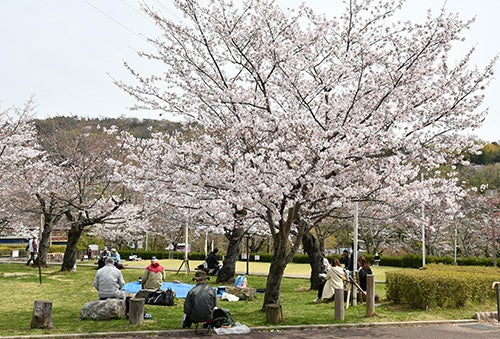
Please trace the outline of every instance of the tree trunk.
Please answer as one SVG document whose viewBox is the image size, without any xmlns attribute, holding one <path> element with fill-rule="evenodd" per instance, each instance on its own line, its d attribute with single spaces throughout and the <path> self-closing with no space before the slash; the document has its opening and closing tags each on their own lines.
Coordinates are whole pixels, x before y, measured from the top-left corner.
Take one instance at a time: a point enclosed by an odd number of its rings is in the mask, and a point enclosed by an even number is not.
<svg viewBox="0 0 500 339">
<path fill-rule="evenodd" d="M 48 250 L 50 246 L 50 238 L 54 225 L 54 223 L 50 215 L 46 215 L 44 219 L 44 223 L 41 237 L 39 241 L 38 248 L 38 256 L 36 265 L 38 266 L 38 261 L 42 267 L 47 267 L 47 258 Z"/>
<path fill-rule="evenodd" d="M 78 222 L 75 222 L 71 227 L 68 233 L 68 240 L 66 248 L 64 255 L 63 262 L 61 267 L 61 271 L 72 271 L 76 263 L 78 254 L 77 251 L 77 246 L 84 228 L 80 226 Z"/>
<path fill-rule="evenodd" d="M 43 227 L 41 237 L 38 244 L 38 256 L 36 260 L 37 267 L 39 264 L 43 267 L 47 267 L 47 257 L 48 251 L 50 244 L 50 237 L 54 227 L 63 216 L 57 200 L 53 194 L 50 194 L 46 199 L 37 193 L 35 195 L 40 205 L 41 211 L 43 215 Z"/>
<path fill-rule="evenodd" d="M 223 265 L 218 274 L 216 282 L 219 283 L 234 282 L 234 278 L 237 258 L 238 260 L 239 247 L 246 231 L 242 228 L 234 228 L 236 229 L 226 231 L 225 235 L 229 242 L 226 255 L 224 260 Z"/>
<path fill-rule="evenodd" d="M 41 329 L 52 328 L 52 302 L 50 301 L 39 300 L 35 300 L 34 307 L 31 324 L 31 328 L 37 329 Z"/>
<path fill-rule="evenodd" d="M 287 264 L 286 261 L 286 253 L 275 253 L 272 258 L 270 266 L 269 272 L 266 283 L 266 288 L 262 310 L 266 312 L 267 305 L 272 304 L 280 304 L 281 284 L 283 274 Z"/>
<path fill-rule="evenodd" d="M 128 301 L 129 303 L 129 324 L 132 325 L 142 325 L 144 321 L 144 307 L 145 299 L 143 298 L 132 298 Z"/>
<path fill-rule="evenodd" d="M 318 290 L 321 284 L 321 279 L 320 281 L 319 275 L 323 270 L 323 257 L 320 250 L 319 245 L 319 241 L 314 236 L 311 232 L 307 232 L 302 239 L 302 243 L 304 251 L 308 254 L 309 262 L 311 267 L 310 286 L 310 290 Z"/>
</svg>

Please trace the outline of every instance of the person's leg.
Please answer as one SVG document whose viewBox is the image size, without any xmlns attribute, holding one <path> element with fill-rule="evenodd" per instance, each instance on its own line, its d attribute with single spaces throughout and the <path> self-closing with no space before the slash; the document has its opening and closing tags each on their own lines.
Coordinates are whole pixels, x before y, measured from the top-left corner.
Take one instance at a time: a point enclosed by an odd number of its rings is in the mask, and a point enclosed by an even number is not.
<svg viewBox="0 0 500 339">
<path fill-rule="evenodd" d="M 189 315 L 184 313 L 183 316 L 181 323 L 181 327 L 184 328 L 190 328 L 192 324 L 192 321 Z"/>
<path fill-rule="evenodd" d="M 322 297 L 323 290 L 326 283 L 326 280 L 323 280 L 320 284 L 319 288 L 318 289 L 318 296 L 317 294 L 318 299 L 321 299 Z"/>
</svg>

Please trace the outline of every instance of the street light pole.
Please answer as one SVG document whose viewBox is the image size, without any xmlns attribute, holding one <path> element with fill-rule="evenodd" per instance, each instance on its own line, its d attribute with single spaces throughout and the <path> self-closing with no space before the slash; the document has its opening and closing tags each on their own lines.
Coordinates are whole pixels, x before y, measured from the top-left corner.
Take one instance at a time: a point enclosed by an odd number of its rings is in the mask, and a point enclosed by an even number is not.
<svg viewBox="0 0 500 339">
<path fill-rule="evenodd" d="M 353 256 L 353 260 L 352 264 L 353 270 L 351 275 L 351 279 L 352 279 L 356 282 L 357 282 L 356 278 L 356 274 L 358 267 L 357 268 L 358 248 L 358 235 L 359 223 L 358 217 L 359 209 L 359 205 L 358 201 L 355 201 L 354 206 L 354 223 Z M 352 305 L 355 306 L 357 305 L 357 289 L 356 285 L 353 285 L 353 289 L 352 294 L 353 294 Z"/>
<path fill-rule="evenodd" d="M 457 227 L 455 224 L 455 228 L 454 245 L 454 264 L 456 267 L 457 263 L 457 242 L 458 232 Z"/>
<path fill-rule="evenodd" d="M 495 202 L 491 201 L 497 197 L 497 190 L 495 189 L 489 189 L 485 191 L 485 195 L 488 199 L 490 203 L 489 210 L 491 226 L 492 246 L 492 250 L 493 266 L 497 268 L 497 257 L 496 234 L 495 230 L 494 209 L 494 203 Z"/>
<path fill-rule="evenodd" d="M 425 210 L 424 203 L 422 200 L 421 209 L 421 214 L 422 224 L 421 228 L 422 236 L 422 268 L 424 268 L 426 264 L 426 260 L 425 237 Z M 421 183 L 423 183 L 423 173 L 421 173 Z"/>
</svg>

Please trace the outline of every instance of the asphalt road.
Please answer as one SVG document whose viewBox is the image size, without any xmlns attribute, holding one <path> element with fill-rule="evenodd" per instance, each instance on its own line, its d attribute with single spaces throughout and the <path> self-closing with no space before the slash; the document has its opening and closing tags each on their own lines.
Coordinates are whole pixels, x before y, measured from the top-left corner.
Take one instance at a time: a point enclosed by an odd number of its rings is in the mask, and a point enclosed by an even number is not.
<svg viewBox="0 0 500 339">
<path fill-rule="evenodd" d="M 427 326 L 417 326 L 385 327 L 381 326 L 362 328 L 330 328 L 318 329 L 314 328 L 277 330 L 273 331 L 259 331 L 253 330 L 248 334 L 218 335 L 213 332 L 212 337 L 219 339 L 264 339 L 281 338 L 302 339 L 319 338 L 323 339 L 346 338 L 357 338 L 361 339 L 374 338 L 382 338 L 386 339 L 399 338 L 414 338 L 465 339 L 500 338 L 500 326 L 494 324 L 474 323 L 468 324 L 447 324 Z M 191 339 L 197 336 L 191 331 L 183 334 L 182 333 L 160 334 L 155 338 L 162 338 Z M 135 335 L 134 338 L 140 338 Z"/>
</svg>

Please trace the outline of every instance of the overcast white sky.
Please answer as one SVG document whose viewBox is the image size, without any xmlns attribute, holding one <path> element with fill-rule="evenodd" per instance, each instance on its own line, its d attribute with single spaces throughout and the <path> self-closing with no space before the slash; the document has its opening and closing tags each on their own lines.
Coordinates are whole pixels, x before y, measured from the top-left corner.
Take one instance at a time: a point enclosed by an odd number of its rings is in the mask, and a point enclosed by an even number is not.
<svg viewBox="0 0 500 339">
<path fill-rule="evenodd" d="M 122 64 L 125 59 L 139 66 L 140 59 L 135 55 L 135 51 L 149 48 L 142 36 L 156 36 L 157 31 L 153 24 L 140 10 L 138 0 L 0 0 L 0 44 L 1 48 L 0 77 L 0 108 L 22 105 L 31 96 L 35 96 L 37 117 L 42 118 L 60 115 L 76 115 L 84 117 L 116 117 L 120 116 L 159 119 L 159 112 L 147 112 L 129 111 L 129 107 L 133 105 L 133 100 L 113 85 L 110 75 L 118 79 L 128 79 Z M 500 0 L 448 0 L 445 6 L 451 11 L 461 13 L 463 18 L 478 17 L 467 37 L 463 47 L 477 46 L 476 55 L 473 60 L 479 66 L 483 66 L 500 52 L 500 18 Z M 472 133 L 486 141 L 500 141 L 500 82 L 495 79 L 487 91 L 487 96 L 483 107 L 489 107 L 490 112 L 482 128 Z M 440 10 L 445 0 L 408 0 L 405 11 L 405 19 L 410 18 L 420 19 L 424 17 L 427 9 Z M 337 10 L 341 0 L 307 0 L 308 4 L 318 11 L 330 14 Z M 173 0 L 145 0 L 150 4 L 165 13 L 170 13 Z M 296 6 L 300 0 L 280 0 L 284 7 Z M 500 64 L 496 65 L 496 77 L 500 77 Z"/>
</svg>

